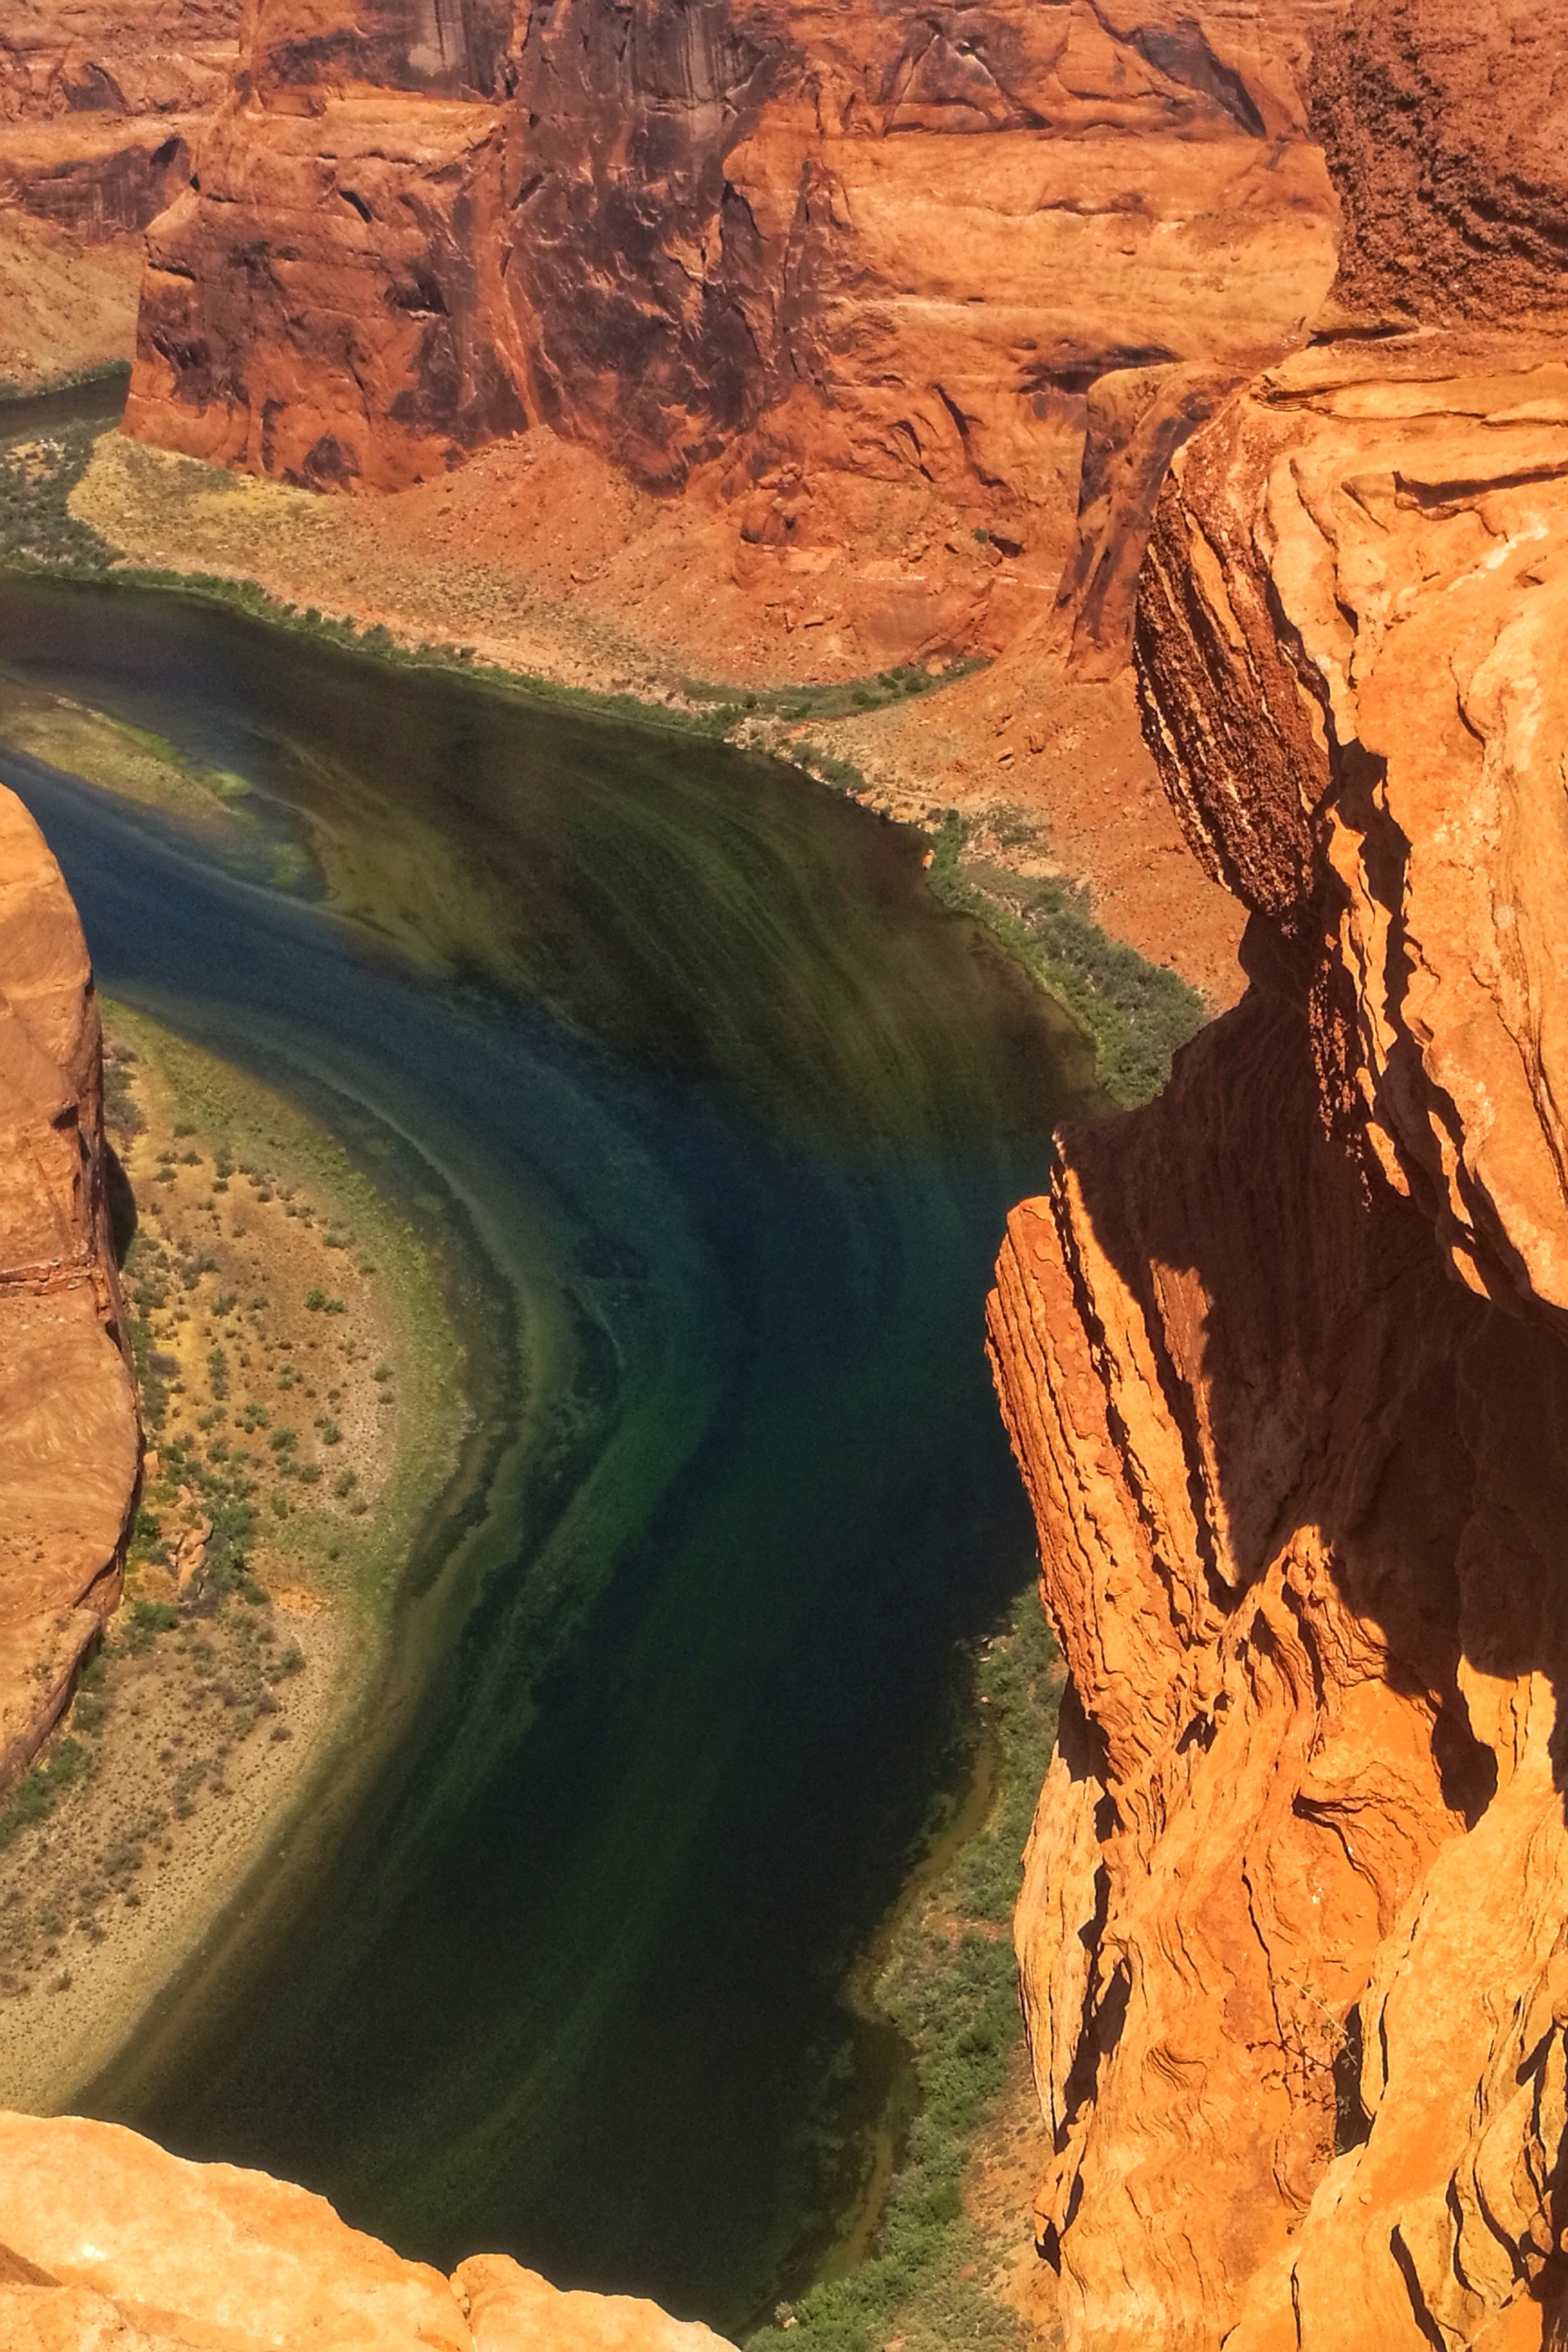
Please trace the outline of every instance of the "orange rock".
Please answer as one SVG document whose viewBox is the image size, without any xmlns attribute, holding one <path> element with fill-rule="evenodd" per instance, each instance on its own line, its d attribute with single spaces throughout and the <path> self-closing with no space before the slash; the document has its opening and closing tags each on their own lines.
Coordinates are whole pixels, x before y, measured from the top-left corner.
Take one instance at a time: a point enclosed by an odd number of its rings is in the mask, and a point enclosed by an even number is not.
<svg viewBox="0 0 1568 2352">
<path fill-rule="evenodd" d="M 13 794 L 0 787 L 0 1461 L 4 1462 L 5 1511 L 0 1524 L 0 1786 L 31 1758 L 63 1708 L 80 1657 L 118 1598 L 125 1528 L 137 1475 L 139 1429 L 108 1222 L 99 1018 L 81 930 L 58 867 L 30 816 Z"/>
<path fill-rule="evenodd" d="M 552 2352 L 722 2352 L 722 2341 L 700 2324 L 678 2322 L 650 2301 L 628 2296 L 561 2291 L 506 2256 L 479 2255 L 463 2262 L 453 2274 L 452 2284 L 467 2312 L 477 2352 L 536 2352 L 536 2347 L 550 2347 Z"/>
<path fill-rule="evenodd" d="M 479 2256 L 463 2264 L 450 2282 L 345 2225 L 323 2199 L 256 2171 L 181 2161 L 125 2128 L 96 2122 L 0 2114 L 0 2338 L 8 2352 L 728 2352 L 705 2327 L 678 2324 L 651 2303 L 561 2292 L 505 2257 Z"/>
<path fill-rule="evenodd" d="M 1568 318 L 1542 316 L 1530 259 L 1534 184 L 1469 184 L 1502 244 L 1518 223 L 1518 269 L 1465 271 L 1443 237 L 1408 259 L 1406 332 L 1325 340 L 1268 371 L 1190 441 L 1163 492 L 1140 593 L 1137 648 L 1147 735 L 1199 854 L 1250 910 L 1247 998 L 1183 1055 L 1166 1097 L 1123 1122 L 1066 1139 L 1052 1193 L 1015 1212 L 990 1312 L 996 1377 L 1040 1526 L 1045 1593 L 1072 1674 L 1059 1752 L 1038 1811 L 1017 1923 L 1031 2048 L 1056 2150 L 1038 2200 L 1042 2247 L 1061 2270 L 1069 2343 L 1097 2352 L 1396 2352 L 1563 2341 L 1561 2163 L 1568 2115 L 1568 1867 L 1556 1696 L 1568 1675 L 1568 1013 L 1561 976 L 1567 887 Z M 1499 142 L 1561 172 L 1531 106 L 1546 16 L 1357 6 L 1346 35 L 1364 97 L 1403 75 L 1451 94 L 1442 139 L 1482 174 L 1486 110 L 1521 100 Z M 1390 240 L 1408 232 L 1340 114 L 1331 155 L 1352 220 L 1337 322 Z"/>
<path fill-rule="evenodd" d="M 318 487 L 392 489 L 457 465 L 481 442 L 536 423 L 599 448 L 643 485 L 684 492 L 721 524 L 714 580 L 742 582 L 773 634 L 836 623 L 837 608 L 796 614 L 790 578 L 860 555 L 854 618 L 879 659 L 932 645 L 999 646 L 1036 618 L 1076 550 L 1085 431 L 1092 454 L 1079 567 L 1084 660 L 1100 676 L 1123 661 L 1141 541 L 1165 458 L 1229 383 L 1300 341 L 1333 272 L 1334 203 L 1295 87 L 1306 5 L 1103 8 L 998 0 L 936 16 L 913 5 L 847 12 L 805 0 L 710 0 L 678 18 L 646 0 L 626 14 L 582 0 L 546 12 L 494 5 L 437 41 L 356 0 L 268 0 L 252 16 L 236 95 L 201 151 L 198 184 L 153 230 L 129 427 L 160 445 Z"/>
</svg>

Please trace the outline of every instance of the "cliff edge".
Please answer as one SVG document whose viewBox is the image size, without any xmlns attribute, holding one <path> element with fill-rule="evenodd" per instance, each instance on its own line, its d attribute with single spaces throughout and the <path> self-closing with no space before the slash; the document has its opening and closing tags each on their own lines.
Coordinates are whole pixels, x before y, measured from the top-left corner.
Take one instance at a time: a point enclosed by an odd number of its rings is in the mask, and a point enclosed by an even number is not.
<svg viewBox="0 0 1568 2352">
<path fill-rule="evenodd" d="M 1316 107 L 1346 215 L 1345 266 L 1318 340 L 1237 394 L 1178 457 L 1161 499 L 1138 604 L 1137 654 L 1147 736 L 1198 854 L 1248 909 L 1247 997 L 1187 1050 L 1163 1098 L 1124 1120 L 1066 1138 L 1052 1192 L 1014 1213 L 990 1312 L 998 1386 L 1040 1524 L 1044 1592 L 1072 1674 L 1059 1750 L 1037 1817 L 1017 1926 L 1026 2016 L 1055 2153 L 1037 2209 L 1041 2252 L 1060 2270 L 1068 2342 L 1099 2352 L 1393 2352 L 1568 2343 L 1564 2134 L 1568 2120 L 1568 1844 L 1558 1691 L 1568 1665 L 1568 1024 L 1562 960 L 1568 863 L 1568 288 L 1546 227 L 1568 197 L 1553 119 L 1564 45 L 1545 8 L 1407 0 L 1356 9 L 1319 55 Z"/>
<path fill-rule="evenodd" d="M 56 0 L 46 9 L 24 0 L 0 0 L 0 375 L 22 386 L 132 356 L 145 226 L 189 182 L 194 150 L 211 110 L 227 91 L 236 63 L 240 0 L 125 0 L 111 9 L 98 0 Z"/>
<path fill-rule="evenodd" d="M 1006 643 L 1053 610 L 1064 568 L 1083 660 L 1099 676 L 1122 667 L 1142 536 L 1168 456 L 1227 388 L 1300 341 L 1334 270 L 1334 203 L 1300 95 L 1308 27 L 1332 16 L 1338 0 L 1173 6 L 1171 0 L 994 0 L 828 10 L 809 0 L 710 0 L 673 12 L 651 0 L 494 0 L 447 22 L 379 0 L 263 0 L 247 15 L 234 91 L 201 145 L 194 183 L 153 226 L 127 428 L 159 446 L 321 489 L 395 490 L 454 469 L 486 444 L 535 428 L 598 452 L 633 484 L 697 507 L 716 527 L 706 562 L 780 629 L 804 580 L 861 640 L 859 659 Z M 592 547 L 594 523 L 566 509 L 555 530 Z"/>
<path fill-rule="evenodd" d="M 63 1711 L 79 1662 L 119 1599 L 125 1531 L 138 1476 L 140 1433 L 109 1223 L 99 1016 L 82 931 L 58 868 L 23 803 L 0 786 L 0 1448 L 5 1509 L 0 1528 L 0 1790 L 28 1763 Z"/>
<path fill-rule="evenodd" d="M 447 2278 L 345 2225 L 323 2199 L 256 2171 L 182 2161 L 121 2127 L 74 2118 L 47 2120 L 0 2112 L 0 2336 L 10 2352 L 728 2352 L 721 2338 L 637 2298 L 560 2291 L 505 2256 L 473 2256 Z"/>
</svg>

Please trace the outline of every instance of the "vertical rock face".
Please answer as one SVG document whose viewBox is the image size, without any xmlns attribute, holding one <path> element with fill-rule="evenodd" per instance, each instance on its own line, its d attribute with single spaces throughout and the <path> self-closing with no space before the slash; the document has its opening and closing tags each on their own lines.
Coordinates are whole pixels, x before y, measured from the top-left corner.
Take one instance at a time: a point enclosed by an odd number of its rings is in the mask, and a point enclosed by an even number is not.
<svg viewBox="0 0 1568 2352">
<path fill-rule="evenodd" d="M 1307 26 L 1335 12 L 1302 0 L 1176 9 L 1163 0 L 1005 0 L 843 11 L 804 0 L 484 0 L 459 13 L 376 0 L 258 0 L 233 99 L 201 153 L 196 185 L 153 228 L 129 425 L 158 444 L 321 487 L 393 488 L 455 464 L 483 441 L 532 421 L 604 449 L 643 484 L 712 501 L 753 562 L 813 565 L 886 530 L 913 568 L 931 530 L 988 531 L 1014 569 L 1008 629 L 1047 607 L 1078 544 L 1081 458 L 1091 449 L 1081 581 L 1086 660 L 1123 660 L 1138 551 L 1164 460 L 1224 390 L 1300 341 L 1332 273 L 1334 205 L 1297 88 Z"/>
<path fill-rule="evenodd" d="M 1568 192 L 1549 119 L 1564 45 L 1544 7 L 1362 6 L 1318 54 L 1319 100 L 1348 219 L 1337 322 L 1345 332 L 1268 371 L 1189 443 L 1162 496 L 1137 613 L 1146 731 L 1199 853 L 1250 909 L 1247 998 L 1188 1050 L 1164 1098 L 1122 1122 L 1067 1139 L 1052 1194 L 1015 1212 L 991 1311 L 997 1381 L 1040 1522 L 1045 1593 L 1069 1660 L 1075 1701 L 1037 1822 L 1017 1928 L 1032 2045 L 1058 2150 L 1037 2214 L 1076 2347 L 1344 2352 L 1567 2342 L 1563 2155 L 1568 2113 L 1568 1861 L 1560 1698 L 1568 1669 L 1568 1010 L 1561 971 L 1568 877 L 1568 317 L 1549 313 L 1548 223 Z"/>
<path fill-rule="evenodd" d="M 58 1719 L 80 1656 L 119 1597 L 123 1535 L 137 1477 L 139 1433 L 133 1383 L 121 1344 L 121 1319 L 108 1222 L 99 1019 L 80 928 L 58 867 L 22 803 L 0 787 L 0 1789 L 12 1780 Z"/>
</svg>

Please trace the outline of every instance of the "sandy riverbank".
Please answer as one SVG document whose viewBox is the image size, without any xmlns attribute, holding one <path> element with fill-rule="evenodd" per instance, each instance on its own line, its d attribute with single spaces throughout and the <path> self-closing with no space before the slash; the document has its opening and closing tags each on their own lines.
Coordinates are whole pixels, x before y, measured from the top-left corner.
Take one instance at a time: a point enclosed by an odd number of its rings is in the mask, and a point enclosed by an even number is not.
<svg viewBox="0 0 1568 2352">
<path fill-rule="evenodd" d="M 450 1472 L 461 1409 L 460 1353 L 423 1248 L 322 1129 L 270 1091 L 140 1016 L 109 1008 L 108 1119 L 134 1194 L 136 1223 L 123 1273 L 149 1428 L 143 1493 L 122 1602 L 58 1740 L 0 1820 L 0 2104 L 57 2109 L 110 2058 L 148 2000 L 188 1957 L 310 1788 L 352 1720 L 376 1668 L 388 1596 L 419 1515 Z"/>
</svg>

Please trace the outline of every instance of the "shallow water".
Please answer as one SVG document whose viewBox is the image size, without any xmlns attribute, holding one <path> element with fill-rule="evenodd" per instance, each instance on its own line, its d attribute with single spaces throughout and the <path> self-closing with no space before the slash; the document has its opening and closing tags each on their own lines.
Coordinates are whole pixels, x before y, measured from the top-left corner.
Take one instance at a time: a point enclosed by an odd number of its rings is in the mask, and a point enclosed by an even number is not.
<svg viewBox="0 0 1568 2352">
<path fill-rule="evenodd" d="M 396 670 L 168 598 L 0 581 L 6 663 L 249 778 L 267 823 L 310 845 L 312 877 L 292 893 L 225 866 L 167 823 L 3 752 L 0 772 L 38 814 L 77 897 L 103 987 L 325 1105 L 349 1139 L 383 1120 L 405 1139 L 421 1214 L 444 1223 L 474 1354 L 475 1469 L 460 1508 L 429 1529 L 396 1615 L 385 1677 L 345 1770 L 87 2103 L 191 2153 L 261 2165 L 324 2190 L 352 2221 L 445 2265 L 479 2246 L 511 2250 L 565 2283 L 633 2288 L 735 2329 L 796 2278 L 846 2195 L 876 2070 L 837 1992 L 896 1887 L 952 1748 L 957 1650 L 1026 1579 L 1033 1547 L 982 1358 L 982 1301 L 1006 1206 L 1045 1180 L 1053 1120 L 1085 1099 L 1081 1048 L 986 941 L 931 902 L 914 842 L 792 774 L 700 740 L 544 711 L 450 676 Z"/>
</svg>

